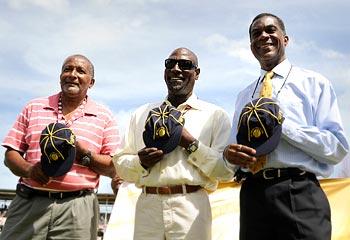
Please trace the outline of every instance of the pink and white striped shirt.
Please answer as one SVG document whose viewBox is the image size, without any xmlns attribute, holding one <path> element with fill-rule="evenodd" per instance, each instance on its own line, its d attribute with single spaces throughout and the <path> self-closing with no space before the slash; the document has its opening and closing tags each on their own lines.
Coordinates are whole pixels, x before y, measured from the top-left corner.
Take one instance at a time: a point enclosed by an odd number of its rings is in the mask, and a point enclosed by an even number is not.
<svg viewBox="0 0 350 240">
<path fill-rule="evenodd" d="M 60 123 L 65 119 L 58 119 L 58 104 L 60 93 L 58 94 L 43 98 L 38 98 L 29 102 L 24 108 L 2 143 L 3 147 L 8 147 L 23 153 L 25 160 L 34 164 L 40 161 L 41 155 L 39 141 L 42 130 L 50 123 L 59 121 Z M 100 154 L 113 155 L 120 144 L 120 138 L 116 122 L 110 110 L 104 106 L 95 102 L 88 97 L 83 111 L 77 111 L 72 120 L 70 125 L 68 125 L 76 136 L 77 140 L 92 152 Z M 20 182 L 31 187 L 43 190 L 60 191 L 72 191 L 97 188 L 99 183 L 99 175 L 87 167 L 78 164 L 77 159 L 69 172 L 62 176 L 51 178 L 50 182 L 45 186 L 31 179 L 25 178 L 19 178 Z"/>
</svg>

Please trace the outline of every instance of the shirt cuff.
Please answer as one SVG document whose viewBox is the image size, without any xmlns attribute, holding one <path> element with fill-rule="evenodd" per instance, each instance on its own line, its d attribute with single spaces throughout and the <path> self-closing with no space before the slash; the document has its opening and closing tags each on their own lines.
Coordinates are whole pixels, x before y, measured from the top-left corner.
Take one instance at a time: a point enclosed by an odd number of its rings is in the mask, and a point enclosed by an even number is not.
<svg viewBox="0 0 350 240">
<path fill-rule="evenodd" d="M 136 164 L 135 163 L 137 172 L 139 172 L 142 177 L 144 177 L 148 175 L 149 175 L 149 170 L 143 167 L 138 157 L 138 160 Z"/>
</svg>

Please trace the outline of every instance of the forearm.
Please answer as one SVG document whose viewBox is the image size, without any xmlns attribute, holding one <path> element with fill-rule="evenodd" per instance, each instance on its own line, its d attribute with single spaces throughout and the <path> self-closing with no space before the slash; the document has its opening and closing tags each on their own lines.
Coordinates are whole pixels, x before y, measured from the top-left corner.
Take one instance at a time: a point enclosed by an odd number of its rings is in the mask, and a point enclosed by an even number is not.
<svg viewBox="0 0 350 240">
<path fill-rule="evenodd" d="M 89 167 L 91 169 L 97 173 L 101 175 L 108 176 L 112 178 L 116 175 L 116 173 L 114 165 L 112 161 L 112 157 L 108 155 L 104 155 L 95 153 L 92 153 L 91 156 L 91 161 Z"/>
<path fill-rule="evenodd" d="M 331 164 L 335 164 L 339 162 L 344 158 L 348 151 L 348 144 L 345 137 L 344 133 L 342 131 L 329 129 L 330 130 L 321 130 L 314 126 L 308 126 L 302 127 L 294 125 L 289 122 L 285 122 L 283 128 L 284 126 L 282 137 L 292 145 L 302 150 L 317 160 L 323 163 Z"/>
<path fill-rule="evenodd" d="M 18 151 L 12 149 L 8 149 L 5 153 L 5 158 L 4 163 L 11 171 L 11 172 L 17 176 L 22 177 L 28 178 L 29 176 L 30 168 L 34 165 L 26 161 Z"/>
</svg>

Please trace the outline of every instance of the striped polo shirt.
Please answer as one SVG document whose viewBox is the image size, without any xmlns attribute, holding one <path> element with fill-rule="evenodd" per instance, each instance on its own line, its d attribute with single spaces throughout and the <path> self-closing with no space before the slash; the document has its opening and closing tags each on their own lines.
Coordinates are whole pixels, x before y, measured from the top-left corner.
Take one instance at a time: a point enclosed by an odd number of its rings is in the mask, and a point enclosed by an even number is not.
<svg viewBox="0 0 350 240">
<path fill-rule="evenodd" d="M 29 162 L 34 164 L 40 161 L 41 155 L 39 141 L 42 130 L 50 123 L 55 122 L 60 122 L 65 123 L 65 119 L 58 119 L 58 104 L 60 93 L 44 98 L 38 98 L 29 102 L 24 108 L 2 143 L 3 147 L 8 147 L 18 151 L 24 154 L 24 159 Z M 104 106 L 95 102 L 88 97 L 85 105 L 83 111 L 77 110 L 75 114 L 67 126 L 71 128 L 77 139 L 84 146 L 92 152 L 100 154 L 113 155 L 120 144 L 120 138 L 116 122 L 110 110 Z M 89 168 L 78 164 L 76 159 L 69 172 L 62 176 L 56 177 L 52 177 L 48 184 L 44 186 L 34 180 L 26 178 L 20 178 L 19 181 L 24 184 L 31 187 L 43 190 L 62 191 L 73 191 L 85 189 L 94 189 L 98 187 L 99 181 L 99 174 L 93 171 Z"/>
</svg>

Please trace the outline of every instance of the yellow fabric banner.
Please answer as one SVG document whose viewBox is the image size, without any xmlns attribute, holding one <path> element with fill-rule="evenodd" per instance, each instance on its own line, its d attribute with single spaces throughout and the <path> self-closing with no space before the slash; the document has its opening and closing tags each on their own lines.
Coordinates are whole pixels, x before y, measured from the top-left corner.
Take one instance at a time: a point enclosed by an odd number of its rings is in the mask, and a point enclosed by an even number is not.
<svg viewBox="0 0 350 240">
<path fill-rule="evenodd" d="M 239 227 L 239 197 L 240 185 L 233 183 L 220 184 L 217 190 L 209 194 L 212 211 L 213 220 L 212 229 L 212 240 L 234 240 L 238 239 Z M 332 216 L 332 240 L 350 240 L 350 178 L 345 179 L 324 179 L 320 180 L 321 185 L 328 197 L 331 206 Z M 123 183 L 119 190 L 106 231 L 104 240 L 131 240 L 133 237 L 133 229 L 135 205 L 138 197 L 141 191 L 132 184 L 127 183 Z"/>
</svg>

